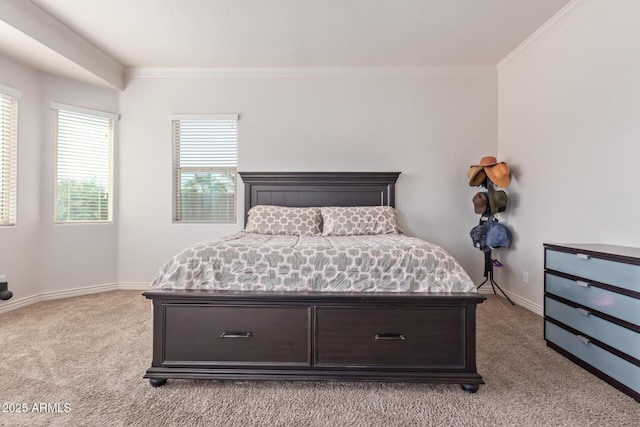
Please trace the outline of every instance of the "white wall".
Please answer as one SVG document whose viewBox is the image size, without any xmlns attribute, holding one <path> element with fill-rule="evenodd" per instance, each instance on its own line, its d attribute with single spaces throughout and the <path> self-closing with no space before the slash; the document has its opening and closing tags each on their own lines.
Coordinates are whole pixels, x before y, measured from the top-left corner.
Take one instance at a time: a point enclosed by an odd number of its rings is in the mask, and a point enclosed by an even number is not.
<svg viewBox="0 0 640 427">
<path fill-rule="evenodd" d="M 0 55 L 0 82 L 23 92 L 19 107 L 18 150 L 18 206 L 17 225 L 13 227 L 0 227 L 0 274 L 8 275 L 9 287 L 14 293 L 13 303 L 22 299 L 49 292 L 117 282 L 117 224 L 83 225 L 53 225 L 55 145 L 54 140 L 55 135 L 53 113 L 48 104 L 52 101 L 112 112 L 118 112 L 118 92 L 42 73 L 14 62 Z M 117 213 L 117 198 L 114 209 Z"/>
<path fill-rule="evenodd" d="M 465 175 L 469 165 L 484 156 L 497 154 L 513 168 L 509 210 L 500 217 L 514 230 L 513 248 L 495 252 L 507 267 L 496 271 L 498 282 L 515 295 L 541 306 L 543 291 L 543 242 L 590 242 L 640 246 L 637 218 L 640 208 L 638 171 L 640 123 L 640 25 L 640 2 L 633 0 L 585 0 L 572 3 L 571 8 L 499 65 L 497 73 L 481 69 L 424 71 L 411 74 L 360 72 L 272 75 L 233 77 L 133 77 L 121 93 L 46 75 L 0 56 L 0 82 L 24 92 L 20 105 L 18 215 L 18 226 L 0 228 L 0 274 L 6 274 L 17 299 L 44 292 L 115 282 L 148 282 L 161 263 L 188 244 L 228 234 L 240 228 L 240 223 L 228 226 L 171 224 L 171 146 L 169 113 L 239 113 L 239 170 L 402 171 L 397 193 L 402 223 L 408 233 L 439 243 L 458 258 L 476 281 L 482 280 L 482 253 L 471 247 L 468 231 L 478 221 L 469 201 L 477 189 L 468 187 Z M 116 174 L 115 225 L 53 225 L 53 116 L 48 106 L 51 101 L 122 113 L 120 137 L 116 145 Z M 522 271 L 528 271 L 530 284 L 522 284 Z"/>
<path fill-rule="evenodd" d="M 117 114 L 119 107 L 119 95 L 117 91 L 43 74 L 43 117 L 40 173 L 42 190 L 40 200 L 41 236 L 40 291 L 44 292 L 88 286 L 117 283 L 117 217 L 112 224 L 54 224 L 55 135 L 54 111 L 48 106 L 51 101 Z M 114 136 L 116 154 L 118 149 L 118 124 Z M 115 214 L 118 210 L 118 199 L 116 194 L 113 210 Z M 118 172 L 117 168 L 113 171 L 116 178 Z"/>
<path fill-rule="evenodd" d="M 45 293 L 119 282 L 148 282 L 162 262 L 188 244 L 228 234 L 241 228 L 241 209 L 238 224 L 228 226 L 171 224 L 171 145 L 169 113 L 232 112 L 241 113 L 239 160 L 241 170 L 403 171 L 397 188 L 398 204 L 406 231 L 445 246 L 476 277 L 481 274 L 481 254 L 471 247 L 468 231 L 475 221 L 470 202 L 473 191 L 466 184 L 467 165 L 496 148 L 497 74 L 490 70 L 428 70 L 410 75 L 374 75 L 351 73 L 321 77 L 134 78 L 123 94 L 42 73 L 0 56 L 0 82 L 24 92 L 20 106 L 19 140 L 18 226 L 0 229 L 0 274 L 7 274 L 16 301 Z M 54 160 L 54 125 L 50 101 L 123 114 L 116 141 L 114 224 L 53 225 Z"/>
<path fill-rule="evenodd" d="M 42 115 L 42 95 L 40 74 L 27 67 L 18 64 L 0 55 L 0 83 L 15 88 L 23 93 L 19 103 L 19 113 L 18 134 L 19 140 L 18 153 L 17 226 L 0 227 L 0 274 L 6 274 L 15 299 L 21 298 L 35 294 L 39 291 L 39 276 L 40 252 L 39 241 L 40 221 L 39 217 L 40 195 L 40 138 Z"/>
<path fill-rule="evenodd" d="M 467 184 L 466 174 L 468 167 L 482 156 L 495 154 L 497 134 L 497 83 L 495 71 L 486 69 L 426 70 L 409 75 L 373 73 L 366 71 L 311 75 L 220 77 L 132 77 L 121 97 L 120 202 L 118 264 L 120 282 L 149 282 L 161 264 L 187 245 L 231 233 L 241 228 L 241 207 L 239 203 L 239 222 L 235 226 L 171 224 L 171 113 L 239 113 L 239 171 L 402 171 L 397 188 L 397 205 L 406 232 L 440 244 L 457 257 L 475 278 L 482 275 L 482 253 L 472 247 L 469 232 L 476 220 L 471 201 L 474 191 Z"/>
<path fill-rule="evenodd" d="M 543 298 L 543 242 L 571 242 L 615 244 L 640 247 L 639 211 L 640 107 L 640 3 L 636 0 L 585 0 L 557 25 L 553 25 L 524 49 L 499 66 L 499 157 L 511 165 L 513 172 L 512 183 L 508 190 L 513 202 L 505 218 L 514 232 L 514 245 L 504 256 L 507 266 L 499 272 L 498 281 L 512 292 L 541 305 Z M 523 271 L 529 271 L 529 285 L 521 282 Z"/>
</svg>

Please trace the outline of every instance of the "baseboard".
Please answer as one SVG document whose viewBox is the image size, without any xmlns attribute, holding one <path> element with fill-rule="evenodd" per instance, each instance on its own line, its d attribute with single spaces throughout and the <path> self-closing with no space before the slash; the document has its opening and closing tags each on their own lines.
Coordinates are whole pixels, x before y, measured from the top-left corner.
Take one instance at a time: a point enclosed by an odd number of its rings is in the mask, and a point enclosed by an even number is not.
<svg viewBox="0 0 640 427">
<path fill-rule="evenodd" d="M 48 292 L 9 301 L 0 305 L 0 314 L 15 310 L 36 303 L 43 301 L 80 296 L 96 293 L 117 290 L 131 290 L 144 291 L 150 289 L 148 282 L 120 282 L 118 283 L 110 283 L 57 291 Z M 540 316 L 543 316 L 543 307 L 505 289 L 505 292 L 513 302 L 522 307 L 527 309 Z M 493 290 L 489 287 L 483 287 L 478 291 L 483 294 L 493 294 Z M 504 297 L 499 291 L 498 296 Z"/>
<path fill-rule="evenodd" d="M 36 295 L 17 299 L 12 299 L 7 302 L 3 302 L 0 306 L 0 314 L 19 309 L 27 306 L 33 304 L 43 301 L 41 295 Z"/>
<path fill-rule="evenodd" d="M 502 289 L 505 293 L 515 304 L 524 308 L 540 316 L 544 316 L 544 311 L 543 306 L 537 304 L 512 292 Z M 490 286 L 486 286 L 479 289 L 479 293 L 488 295 L 489 294 L 493 294 L 493 290 Z M 498 289 L 497 291 L 497 295 L 504 298 Z"/>
<path fill-rule="evenodd" d="M 120 282 L 118 285 L 118 289 L 121 290 L 138 290 L 143 291 L 150 290 L 150 286 L 149 282 Z"/>
<path fill-rule="evenodd" d="M 9 301 L 0 305 L 0 314 L 22 308 L 39 302 L 58 299 L 87 295 L 97 293 L 118 290 L 138 290 L 143 291 L 149 289 L 149 282 L 125 282 L 117 283 L 111 283 L 95 285 L 77 288 L 54 291 L 42 293 Z"/>
</svg>

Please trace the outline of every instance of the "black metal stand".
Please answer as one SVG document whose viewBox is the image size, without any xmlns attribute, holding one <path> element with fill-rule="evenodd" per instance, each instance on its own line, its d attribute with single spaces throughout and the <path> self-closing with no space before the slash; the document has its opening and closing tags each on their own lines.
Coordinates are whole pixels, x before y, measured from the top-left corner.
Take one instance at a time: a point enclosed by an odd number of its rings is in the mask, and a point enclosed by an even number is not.
<svg viewBox="0 0 640 427">
<path fill-rule="evenodd" d="M 491 251 L 487 251 L 489 252 L 484 252 L 485 258 L 484 274 L 485 280 L 481 284 L 477 286 L 477 289 L 480 289 L 484 284 L 488 282 L 491 284 L 494 294 L 498 295 L 497 294 L 495 288 L 497 287 L 507 300 L 513 305 L 515 305 L 498 284 L 494 279 L 493 270 L 493 263 L 492 258 Z"/>
</svg>

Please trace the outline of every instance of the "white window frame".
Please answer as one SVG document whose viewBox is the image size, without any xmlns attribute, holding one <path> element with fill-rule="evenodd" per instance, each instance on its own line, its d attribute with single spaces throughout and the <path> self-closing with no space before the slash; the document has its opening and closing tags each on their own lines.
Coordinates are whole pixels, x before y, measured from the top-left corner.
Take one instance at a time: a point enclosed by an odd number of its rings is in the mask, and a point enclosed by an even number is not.
<svg viewBox="0 0 640 427">
<path fill-rule="evenodd" d="M 116 130 L 116 125 L 120 116 L 117 114 L 54 102 L 50 102 L 50 108 L 54 110 L 55 120 L 55 166 L 53 219 L 55 224 L 85 224 L 89 223 L 96 224 L 108 224 L 113 222 L 113 201 L 114 197 L 113 190 L 113 158 Z M 102 165 L 107 170 L 107 183 L 105 189 L 108 195 L 107 210 L 107 219 L 58 219 L 58 197 L 60 162 L 60 143 L 63 142 L 69 143 L 69 141 L 61 141 L 59 133 L 60 129 L 59 116 L 60 111 L 64 111 L 66 114 L 75 115 L 79 123 L 84 115 L 93 120 L 97 120 L 104 119 L 108 120 L 109 129 L 109 133 L 106 164 Z M 84 163 L 82 158 L 75 159 L 79 168 L 88 166 L 91 163 Z M 85 135 L 78 135 L 74 138 L 82 139 Z M 73 141 L 76 143 L 80 141 Z"/>
<path fill-rule="evenodd" d="M 173 150 L 172 167 L 172 222 L 183 224 L 187 223 L 206 224 L 237 224 L 238 220 L 237 215 L 238 196 L 237 179 L 238 124 L 239 114 L 171 114 L 169 118 L 172 122 L 172 146 Z M 185 218 L 183 211 L 183 174 L 224 174 L 231 175 L 231 179 L 224 182 L 224 187 L 229 187 L 231 192 L 226 194 L 228 199 L 225 209 L 220 207 L 211 207 L 209 212 L 206 211 L 197 218 Z M 214 148 L 219 138 L 226 138 L 219 135 L 206 135 L 212 139 L 208 145 L 203 146 L 201 159 L 196 160 L 192 153 L 196 150 L 195 142 L 191 140 L 185 144 L 181 144 L 181 123 L 192 122 L 191 126 L 197 122 L 218 122 L 224 124 L 233 122 L 234 132 L 233 148 L 235 152 L 231 155 L 224 154 L 228 151 L 219 151 Z M 225 140 L 221 145 L 222 150 L 229 150 L 231 146 L 229 140 Z M 181 151 L 190 151 L 190 157 L 181 156 Z M 209 203 L 214 206 L 215 202 L 212 197 Z M 210 128 L 209 132 L 216 133 Z"/>
<path fill-rule="evenodd" d="M 0 84 L 0 129 L 0 191 L 0 227 L 15 226 L 17 222 L 17 178 L 18 136 L 19 106 L 19 101 L 22 96 L 21 92 L 11 87 Z"/>
</svg>

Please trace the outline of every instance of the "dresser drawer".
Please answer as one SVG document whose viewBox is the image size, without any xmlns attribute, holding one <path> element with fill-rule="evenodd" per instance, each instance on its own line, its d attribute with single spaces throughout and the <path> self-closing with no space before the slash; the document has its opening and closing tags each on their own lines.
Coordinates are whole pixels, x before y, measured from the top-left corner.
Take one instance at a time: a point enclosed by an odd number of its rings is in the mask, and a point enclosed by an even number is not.
<svg viewBox="0 0 640 427">
<path fill-rule="evenodd" d="M 545 268 L 591 280 L 638 292 L 640 292 L 640 265 L 629 264 L 592 257 L 584 255 L 557 251 L 546 249 Z"/>
<path fill-rule="evenodd" d="M 164 308 L 165 312 L 165 333 L 164 364 L 180 364 L 184 361 L 188 361 L 192 364 L 223 365 L 244 365 L 251 364 L 274 365 L 310 365 L 310 342 L 309 337 L 310 307 L 250 306 L 237 306 L 166 304 Z"/>
<path fill-rule="evenodd" d="M 580 283 L 576 281 L 555 275 L 550 273 L 545 273 L 545 291 L 555 295 L 577 303 L 581 305 L 601 312 L 636 325 L 640 325 L 640 300 L 632 297 L 620 294 L 590 285 L 585 282 Z"/>
<path fill-rule="evenodd" d="M 465 344 L 463 334 L 459 333 L 465 328 L 465 316 L 463 308 L 435 308 L 431 307 L 427 310 L 418 308 L 408 308 L 398 309 L 390 308 L 318 307 L 316 317 L 316 365 L 321 366 L 382 367 L 432 367 L 465 368 Z"/>
<path fill-rule="evenodd" d="M 579 337 L 545 320 L 545 339 L 553 343 L 609 376 L 619 382 L 636 391 L 640 391 L 640 367 L 633 364 L 603 349 L 592 343 L 586 342 Z"/>
<path fill-rule="evenodd" d="M 639 360 L 640 360 L 640 334 L 634 331 L 613 323 L 591 314 L 587 311 L 583 309 L 578 309 L 545 296 L 545 316 L 548 316 L 585 334 L 597 340 L 621 351 Z"/>
</svg>

